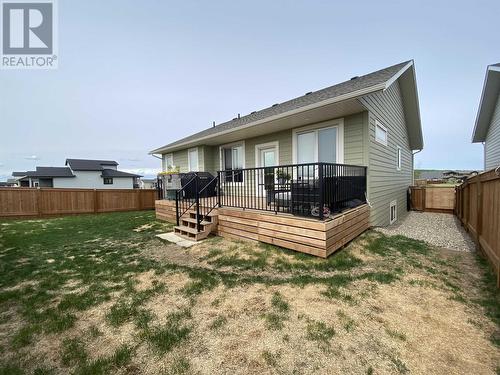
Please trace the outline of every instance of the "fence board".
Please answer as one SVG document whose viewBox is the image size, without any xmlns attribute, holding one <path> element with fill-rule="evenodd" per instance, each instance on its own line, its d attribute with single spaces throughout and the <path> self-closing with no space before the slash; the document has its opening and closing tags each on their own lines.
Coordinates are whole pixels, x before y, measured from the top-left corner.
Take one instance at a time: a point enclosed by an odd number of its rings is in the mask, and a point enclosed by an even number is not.
<svg viewBox="0 0 500 375">
<path fill-rule="evenodd" d="M 34 189 L 30 188 L 0 188 L 0 217 L 28 217 L 105 212 L 140 210 L 155 209 L 156 190 L 146 189 L 67 189 L 45 188 Z"/>
<path fill-rule="evenodd" d="M 471 234 L 478 246 L 486 256 L 490 262 L 497 276 L 497 284 L 500 288 L 500 176 L 493 171 L 488 171 L 468 179 L 461 185 L 456 188 L 457 192 L 457 203 L 455 213 L 465 227 Z"/>
<path fill-rule="evenodd" d="M 411 206 L 413 210 L 422 211 L 453 213 L 455 206 L 455 188 L 453 187 L 416 186 L 411 186 Z"/>
</svg>

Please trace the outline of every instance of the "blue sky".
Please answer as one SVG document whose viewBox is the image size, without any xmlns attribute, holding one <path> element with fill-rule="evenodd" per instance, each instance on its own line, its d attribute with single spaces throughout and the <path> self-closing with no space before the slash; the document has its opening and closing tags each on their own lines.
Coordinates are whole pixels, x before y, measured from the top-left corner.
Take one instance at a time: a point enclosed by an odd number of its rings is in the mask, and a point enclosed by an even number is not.
<svg viewBox="0 0 500 375">
<path fill-rule="evenodd" d="M 59 69 L 52 71 L 0 71 L 0 180 L 5 179 L 12 170 L 25 170 L 40 166 L 61 166 L 66 158 L 106 158 L 118 160 L 121 169 L 152 173 L 160 162 L 148 155 L 149 150 L 210 126 L 213 121 L 220 123 L 243 114 L 409 59 L 415 59 L 425 148 L 416 158 L 416 168 L 481 169 L 483 153 L 482 145 L 471 145 L 470 140 L 487 64 L 500 62 L 500 34 L 497 30 L 500 2 L 421 1 L 415 2 L 378 1 L 354 2 L 314 1 L 185 1 L 181 2 L 116 0 L 98 1 L 59 0 Z"/>
</svg>

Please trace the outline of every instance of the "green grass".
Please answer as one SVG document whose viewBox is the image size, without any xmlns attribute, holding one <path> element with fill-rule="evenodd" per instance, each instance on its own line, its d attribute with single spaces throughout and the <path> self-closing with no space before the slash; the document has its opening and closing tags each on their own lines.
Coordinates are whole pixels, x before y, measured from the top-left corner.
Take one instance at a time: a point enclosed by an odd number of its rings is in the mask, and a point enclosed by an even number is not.
<svg viewBox="0 0 500 375">
<path fill-rule="evenodd" d="M 324 346 L 330 346 L 330 340 L 334 337 L 335 333 L 335 329 L 331 326 L 329 326 L 325 323 L 320 321 L 308 320 L 306 329 L 307 331 L 306 337 L 308 340 L 315 341 Z"/>
<path fill-rule="evenodd" d="M 227 319 L 226 317 L 221 315 L 214 319 L 212 323 L 208 327 L 212 330 L 217 330 L 219 329 L 227 323 Z"/>
<path fill-rule="evenodd" d="M 190 311 L 186 309 L 178 312 L 169 314 L 167 321 L 164 325 L 152 327 L 144 331 L 143 335 L 145 338 L 151 345 L 154 350 L 160 354 L 163 354 L 170 351 L 187 339 L 192 329 L 192 327 L 185 325 L 183 321 L 190 319 L 191 315 Z"/>
</svg>

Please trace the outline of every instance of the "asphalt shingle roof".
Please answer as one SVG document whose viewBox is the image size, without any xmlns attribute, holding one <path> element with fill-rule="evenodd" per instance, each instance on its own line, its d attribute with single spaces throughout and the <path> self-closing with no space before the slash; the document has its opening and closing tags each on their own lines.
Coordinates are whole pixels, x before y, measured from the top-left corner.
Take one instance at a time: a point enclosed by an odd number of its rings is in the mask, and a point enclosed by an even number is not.
<svg viewBox="0 0 500 375">
<path fill-rule="evenodd" d="M 12 176 L 19 177 L 25 176 L 32 177 L 76 177 L 72 173 L 70 168 L 66 167 L 37 167 L 35 171 L 17 172 L 13 172 Z"/>
<path fill-rule="evenodd" d="M 70 166 L 72 170 L 95 171 L 99 171 L 105 169 L 106 166 L 116 166 L 119 164 L 115 161 L 107 160 L 101 160 L 79 159 L 66 159 L 66 165 Z"/>
<path fill-rule="evenodd" d="M 361 76 L 352 79 L 302 96 L 287 101 L 252 113 L 248 115 L 225 122 L 166 145 L 159 148 L 160 149 L 174 146 L 203 137 L 216 134 L 229 129 L 235 129 L 246 124 L 280 114 L 326 100 L 332 99 L 336 97 L 360 90 L 366 89 L 386 82 L 411 61 L 406 61 L 401 63 Z"/>
<path fill-rule="evenodd" d="M 134 174 L 120 171 L 112 169 L 103 169 L 102 172 L 101 176 L 104 177 L 143 177 L 140 175 Z"/>
</svg>

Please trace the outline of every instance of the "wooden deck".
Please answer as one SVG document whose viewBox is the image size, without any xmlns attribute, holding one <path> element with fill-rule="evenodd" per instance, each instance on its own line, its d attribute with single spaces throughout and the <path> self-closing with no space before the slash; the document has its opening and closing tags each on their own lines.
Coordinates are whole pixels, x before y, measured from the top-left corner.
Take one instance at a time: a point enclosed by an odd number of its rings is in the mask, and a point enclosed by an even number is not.
<svg viewBox="0 0 500 375">
<path fill-rule="evenodd" d="M 212 211 L 218 215 L 218 224 L 215 230 L 218 235 L 229 238 L 252 241 L 258 241 L 325 258 L 335 252 L 369 228 L 369 206 L 365 204 L 356 208 L 347 210 L 342 213 L 334 215 L 323 221 L 311 218 L 298 217 L 287 213 L 278 213 L 237 208 L 222 207 Z M 175 201 L 162 200 L 156 202 L 156 215 L 158 219 L 176 222 Z"/>
</svg>

